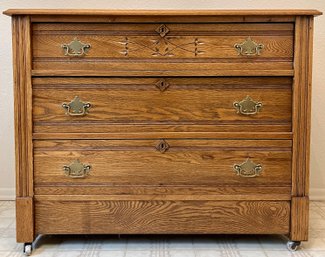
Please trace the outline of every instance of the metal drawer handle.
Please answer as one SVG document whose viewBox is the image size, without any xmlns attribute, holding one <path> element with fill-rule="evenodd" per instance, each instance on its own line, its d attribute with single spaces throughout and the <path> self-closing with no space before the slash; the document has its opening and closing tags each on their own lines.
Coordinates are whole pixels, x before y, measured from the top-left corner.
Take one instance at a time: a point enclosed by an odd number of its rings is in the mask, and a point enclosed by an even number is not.
<svg viewBox="0 0 325 257">
<path fill-rule="evenodd" d="M 82 102 L 78 96 L 74 96 L 76 97 L 69 103 L 63 103 L 62 106 L 66 111 L 66 114 L 72 116 L 82 116 L 88 113 L 88 109 L 91 108 L 91 104 Z"/>
<path fill-rule="evenodd" d="M 91 167 L 91 165 L 82 163 L 78 160 L 74 160 L 70 165 L 64 165 L 63 168 L 65 175 L 71 178 L 84 178 L 89 174 Z"/>
<path fill-rule="evenodd" d="M 256 164 L 248 158 L 247 157 L 246 161 L 241 164 L 235 164 L 233 167 L 233 168 L 237 175 L 241 176 L 242 177 L 251 178 L 259 176 L 263 169 L 261 164 Z"/>
<path fill-rule="evenodd" d="M 246 96 L 246 98 L 239 102 L 234 102 L 233 105 L 236 109 L 238 114 L 239 113 L 245 115 L 253 115 L 258 113 L 262 106 L 263 106 L 261 102 L 255 102 L 250 96 Z"/>
<path fill-rule="evenodd" d="M 236 43 L 234 46 L 238 53 L 238 55 L 252 56 L 259 55 L 260 55 L 261 50 L 265 47 L 264 46 L 263 44 L 254 42 L 249 36 L 244 42 L 240 43 Z"/>
<path fill-rule="evenodd" d="M 68 56 L 79 57 L 85 55 L 89 50 L 91 46 L 90 44 L 84 43 L 83 43 L 76 38 L 73 38 L 75 39 L 68 44 L 62 44 L 61 46 L 64 50 L 65 55 Z"/>
</svg>

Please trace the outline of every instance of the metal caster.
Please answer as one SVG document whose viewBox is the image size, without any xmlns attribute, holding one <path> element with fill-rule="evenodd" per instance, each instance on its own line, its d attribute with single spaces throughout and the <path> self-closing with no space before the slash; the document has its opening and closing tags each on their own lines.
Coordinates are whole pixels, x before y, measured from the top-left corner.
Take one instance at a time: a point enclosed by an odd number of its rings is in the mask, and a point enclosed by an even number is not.
<svg viewBox="0 0 325 257">
<path fill-rule="evenodd" d="M 24 246 L 24 250 L 23 251 L 26 256 L 30 256 L 32 253 L 32 249 L 33 251 L 32 247 L 32 243 L 25 243 Z"/>
<path fill-rule="evenodd" d="M 301 244 L 301 242 L 299 241 L 289 241 L 288 240 L 287 245 L 288 250 L 293 252 L 298 250 Z"/>
</svg>

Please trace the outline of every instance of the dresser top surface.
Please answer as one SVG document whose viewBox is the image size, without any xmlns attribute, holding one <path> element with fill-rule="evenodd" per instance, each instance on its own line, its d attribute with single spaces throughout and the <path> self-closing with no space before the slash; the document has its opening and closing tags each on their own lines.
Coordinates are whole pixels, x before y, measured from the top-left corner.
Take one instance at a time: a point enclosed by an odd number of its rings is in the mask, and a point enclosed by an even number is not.
<svg viewBox="0 0 325 257">
<path fill-rule="evenodd" d="M 313 16 L 322 15 L 322 12 L 312 9 L 286 9 L 268 10 L 264 9 L 237 10 L 122 10 L 117 9 L 113 10 L 99 9 L 9 9 L 2 13 L 10 16 L 13 15 L 99 15 L 106 16 L 104 15 L 122 16 L 126 15 L 141 16 L 171 16 L 175 15 L 190 16 L 212 16 L 261 16 L 265 15 L 270 16 L 292 16 L 309 15 Z"/>
</svg>

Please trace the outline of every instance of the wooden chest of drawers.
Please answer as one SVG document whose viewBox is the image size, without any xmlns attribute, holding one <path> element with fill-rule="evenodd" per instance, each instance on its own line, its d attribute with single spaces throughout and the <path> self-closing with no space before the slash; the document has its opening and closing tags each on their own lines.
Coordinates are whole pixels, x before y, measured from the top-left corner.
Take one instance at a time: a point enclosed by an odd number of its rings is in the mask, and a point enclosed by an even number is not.
<svg viewBox="0 0 325 257">
<path fill-rule="evenodd" d="M 37 234 L 98 234 L 189 233 L 284 234 L 290 237 L 289 247 L 294 250 L 300 242 L 308 239 L 309 145 L 313 16 L 321 14 L 315 10 L 231 11 L 140 11 L 50 10 L 7 10 L 6 14 L 13 16 L 13 47 L 14 61 L 17 185 L 17 241 L 26 243 L 26 253 Z"/>
</svg>

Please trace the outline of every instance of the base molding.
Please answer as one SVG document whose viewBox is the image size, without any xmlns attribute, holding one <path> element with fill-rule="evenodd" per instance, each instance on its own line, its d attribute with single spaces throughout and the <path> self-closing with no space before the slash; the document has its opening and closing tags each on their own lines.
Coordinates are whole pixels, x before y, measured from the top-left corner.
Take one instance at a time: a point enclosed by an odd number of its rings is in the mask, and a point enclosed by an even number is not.
<svg viewBox="0 0 325 257">
<path fill-rule="evenodd" d="M 16 195 L 15 194 L 15 188 L 0 188 L 0 200 L 15 200 Z"/>
<path fill-rule="evenodd" d="M 313 201 L 318 201 L 325 200 L 325 188 L 311 188 L 310 191 L 310 200 Z"/>
</svg>

